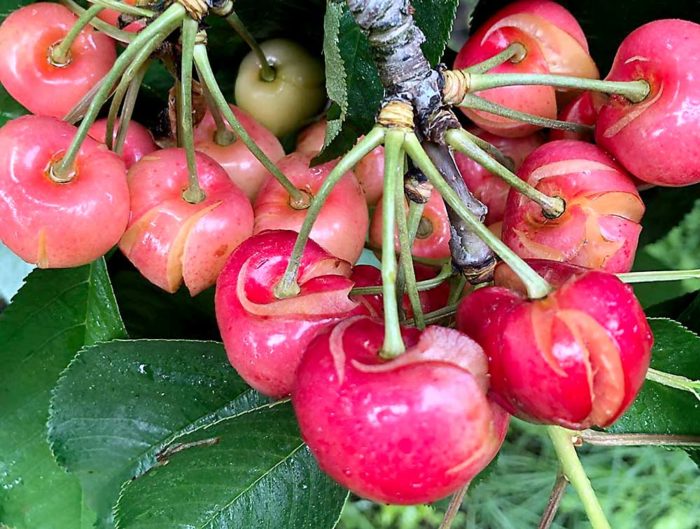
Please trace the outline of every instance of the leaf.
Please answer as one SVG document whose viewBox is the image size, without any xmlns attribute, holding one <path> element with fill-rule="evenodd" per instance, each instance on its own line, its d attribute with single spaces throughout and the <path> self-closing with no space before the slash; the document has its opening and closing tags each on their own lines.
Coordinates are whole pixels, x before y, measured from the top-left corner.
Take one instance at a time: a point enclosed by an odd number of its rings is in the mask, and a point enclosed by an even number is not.
<svg viewBox="0 0 700 529">
<path fill-rule="evenodd" d="M 451 34 L 457 11 L 459 0 L 412 0 L 411 5 L 415 9 L 414 18 L 416 23 L 426 36 L 426 40 L 423 44 L 422 49 L 426 57 L 432 66 L 436 66 L 442 57 Z"/>
<path fill-rule="evenodd" d="M 25 108 L 12 98 L 2 85 L 0 85 L 0 127 L 5 125 L 9 121 L 19 117 L 28 113 L 28 112 Z"/>
<path fill-rule="evenodd" d="M 15 10 L 22 6 L 30 4 L 34 0 L 0 0 L 0 23 L 10 14 Z"/>
<path fill-rule="evenodd" d="M 46 439 L 46 422 L 48 415 L 50 392 L 62 371 L 81 347 L 125 335 L 106 270 L 104 259 L 82 267 L 62 270 L 34 270 L 10 306 L 0 315 L 0 352 L 3 368 L 0 372 L 0 501 L 0 521 L 15 529 L 75 529 L 92 525 L 92 515 L 83 512 L 82 496 L 77 479 L 66 474 L 55 462 Z"/>
<path fill-rule="evenodd" d="M 143 473 L 156 464 L 157 454 L 177 436 L 225 417 L 235 415 L 264 403 L 266 399 L 246 385 L 229 364 L 221 344 L 210 342 L 147 340 L 130 340 L 104 343 L 82 350 L 63 374 L 53 394 L 49 424 L 49 438 L 58 461 L 78 477 L 91 507 L 96 510 L 102 527 L 110 527 L 112 510 L 124 482 Z"/>
<path fill-rule="evenodd" d="M 21 286 L 26 275 L 32 270 L 33 266 L 26 263 L 14 254 L 6 247 L 0 243 L 0 300 L 10 301 L 17 292 Z"/>
<path fill-rule="evenodd" d="M 169 448 L 169 454 L 160 465 L 125 486 L 116 509 L 117 527 L 121 529 L 235 529 L 244 528 L 267 529 L 329 529 L 335 526 L 348 493 L 321 472 L 299 435 L 297 424 L 290 403 L 280 402 L 230 418 L 177 439 Z"/>
<path fill-rule="evenodd" d="M 692 435 L 700 436 L 700 401 L 689 392 L 672 388 L 658 383 L 647 380 L 634 403 L 627 411 L 609 430 L 619 433 L 638 433 Z M 679 375 L 695 380 L 700 378 L 700 337 L 675 321 L 667 319 L 649 319 L 655 340 L 652 356 L 651 367 L 664 372 Z"/>
</svg>

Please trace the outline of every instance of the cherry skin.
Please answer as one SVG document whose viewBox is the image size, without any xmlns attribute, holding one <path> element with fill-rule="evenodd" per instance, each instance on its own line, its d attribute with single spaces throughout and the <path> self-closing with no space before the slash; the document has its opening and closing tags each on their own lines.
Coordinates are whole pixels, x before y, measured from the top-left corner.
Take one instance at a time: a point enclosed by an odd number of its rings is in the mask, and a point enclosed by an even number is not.
<svg viewBox="0 0 700 529">
<path fill-rule="evenodd" d="M 320 212 L 311 231 L 310 237 L 332 254 L 354 264 L 362 252 L 369 223 L 368 213 L 362 190 L 352 172 L 348 172 L 339 181 L 329 195 Z M 273 178 L 269 178 L 254 204 L 255 214 L 255 224 L 254 233 L 275 229 L 299 231 L 307 214 L 307 209 L 294 209 L 290 204 L 289 193 Z M 296 187 L 312 195 L 316 194 L 336 163 L 332 162 L 310 167 L 310 158 L 299 153 L 292 153 L 279 161 L 278 166 Z"/>
<path fill-rule="evenodd" d="M 586 271 L 572 276 L 546 298 L 530 301 L 517 293 L 501 287 L 487 287 L 476 291 L 461 302 L 457 315 L 457 328 L 471 336 L 482 345 L 489 359 L 489 369 L 493 397 L 510 413 L 529 421 L 560 425 L 578 430 L 593 426 L 604 427 L 613 423 L 630 405 L 641 388 L 649 365 L 653 337 L 644 314 L 630 287 L 624 284 L 614 275 L 598 271 Z"/>
<path fill-rule="evenodd" d="M 123 148 L 122 157 L 128 170 L 135 163 L 148 154 L 158 149 L 151 134 L 145 126 L 130 120 Z M 105 143 L 107 119 L 99 119 L 92 125 L 88 131 L 88 135 L 92 138 L 101 143 Z M 116 140 L 118 129 L 115 125 L 114 132 L 114 140 Z"/>
<path fill-rule="evenodd" d="M 76 16 L 64 6 L 58 4 L 39 2 L 20 8 L 9 15 L 0 27 L 0 55 L 3 59 L 0 63 L 0 82 L 13 97 L 32 113 L 62 118 L 105 76 L 115 62 L 116 56 L 115 44 L 112 39 L 88 26 L 84 28 L 71 46 L 69 63 L 62 65 L 53 64 L 50 58 L 51 49 L 65 37 L 77 20 Z"/>
<path fill-rule="evenodd" d="M 412 256 L 436 262 L 451 258 L 449 243 L 451 238 L 450 224 L 443 198 L 437 192 L 433 192 L 424 208 L 412 249 Z M 380 200 L 373 214 L 369 235 L 369 245 L 379 253 L 383 243 L 383 218 L 383 201 Z M 396 238 L 397 252 L 399 249 L 398 234 Z"/>
<path fill-rule="evenodd" d="M 325 136 L 327 127 L 327 123 L 325 119 L 321 119 L 302 130 L 297 137 L 296 151 L 312 158 L 316 156 L 322 151 L 325 141 Z"/>
<path fill-rule="evenodd" d="M 366 312 L 363 307 L 347 297 L 354 283 L 349 279 L 350 265 L 325 251 L 313 241 L 308 241 L 302 256 L 298 279 L 300 293 L 293 298 L 277 299 L 273 289 L 281 280 L 290 258 L 297 234 L 291 231 L 275 230 L 257 234 L 240 245 L 231 255 L 217 281 L 215 303 L 217 320 L 229 361 L 247 383 L 265 395 L 280 398 L 289 394 L 294 383 L 296 368 L 307 346 L 313 338 L 349 316 Z"/>
<path fill-rule="evenodd" d="M 480 347 L 471 339 L 455 330 L 432 326 L 422 332 L 407 328 L 403 332 L 408 351 L 396 359 L 387 361 L 379 357 L 384 331 L 382 324 L 364 316 L 344 321 L 312 342 L 299 365 L 292 400 L 302 435 L 323 470 L 354 493 L 374 501 L 398 504 L 416 504 L 438 500 L 465 485 L 488 464 L 501 446 L 507 428 L 508 416 L 487 397 L 488 385 L 487 360 Z"/>
<path fill-rule="evenodd" d="M 256 55 L 251 51 L 241 62 L 235 85 L 235 99 L 239 107 L 248 112 L 259 122 L 279 137 L 293 132 L 322 109 L 325 99 L 324 73 L 320 62 L 303 48 L 294 42 L 283 39 L 275 39 L 264 42 L 260 45 L 275 73 L 275 80 L 265 81 L 261 76 L 261 68 Z"/>
<path fill-rule="evenodd" d="M 244 191 L 249 200 L 254 201 L 257 195 L 269 176 L 268 172 L 265 168 L 242 142 L 236 138 L 227 126 L 231 136 L 222 140 L 222 144 L 217 143 L 216 134 L 216 125 L 211 114 L 208 110 L 194 131 L 196 149 L 217 161 L 226 171 L 233 182 Z M 279 161 L 284 155 L 284 151 L 280 143 L 274 135 L 247 113 L 234 105 L 229 105 L 234 114 L 244 128 L 263 152 L 274 162 Z"/>
<path fill-rule="evenodd" d="M 520 177 L 547 195 L 562 197 L 567 203 L 566 211 L 557 219 L 548 219 L 544 217 L 539 206 L 514 190 L 508 196 L 502 231 L 502 240 L 523 258 L 541 258 L 565 262 L 615 273 L 629 271 L 632 265 L 641 228 L 639 224 L 644 212 L 644 205 L 630 176 L 604 152 L 593 144 L 572 140 L 561 140 L 548 143 L 534 151 L 526 160 L 518 173 Z"/>
<path fill-rule="evenodd" d="M 657 20 L 639 28 L 626 37 L 618 49 L 611 70 L 606 79 L 613 81 L 630 81 L 644 79 L 652 89 L 646 99 L 635 104 L 620 96 L 612 96 L 600 110 L 596 131 L 596 143 L 608 151 L 628 170 L 638 178 L 648 183 L 666 186 L 683 186 L 700 182 L 700 143 L 698 133 L 700 126 L 700 87 L 697 82 L 700 75 L 700 24 L 683 20 Z"/>
<path fill-rule="evenodd" d="M 188 184 L 188 173 L 184 149 L 171 148 L 154 152 L 144 157 L 129 170 L 128 179 L 131 198 L 131 217 L 129 226 L 119 244 L 124 254 L 149 281 L 169 292 L 176 292 L 183 281 L 192 296 L 213 285 L 227 258 L 235 248 L 252 235 L 253 221 L 252 205 L 242 191 L 231 182 L 226 173 L 214 160 L 201 153 L 196 153 L 198 179 L 207 198 L 198 204 L 191 204 L 183 199 L 182 193 Z"/>
<path fill-rule="evenodd" d="M 487 206 L 488 213 L 484 222 L 489 225 L 499 222 L 503 219 L 506 201 L 510 187 L 506 182 L 460 152 L 454 152 L 455 161 L 468 188 L 479 200 Z M 544 143 L 544 139 L 539 133 L 519 138 L 505 138 L 494 135 L 480 129 L 472 129 L 471 132 L 490 143 L 500 150 L 511 162 L 510 170 L 517 171 L 529 154 Z"/>
<path fill-rule="evenodd" d="M 107 8 L 100 11 L 97 16 L 100 19 L 117 28 L 120 28 L 120 21 L 119 23 L 120 11 Z M 145 23 L 141 20 L 137 20 L 126 25 L 123 29 L 124 31 L 136 33 L 145 27 Z M 136 0 L 121 0 L 126 4 L 133 6 L 137 4 Z"/>
<path fill-rule="evenodd" d="M 597 121 L 600 109 L 605 102 L 606 96 L 597 92 L 586 91 L 581 93 L 569 102 L 561 111 L 558 118 L 559 120 L 582 124 L 583 125 L 594 126 Z M 550 140 L 557 140 L 568 139 L 592 142 L 594 141 L 593 132 L 578 132 L 556 129 L 552 129 L 549 134 Z"/>
<path fill-rule="evenodd" d="M 11 250 L 24 260 L 44 268 L 60 268 L 84 265 L 100 257 L 116 244 L 126 228 L 129 216 L 129 195 L 124 164 L 117 156 L 90 138 L 83 143 L 75 160 L 73 179 L 66 183 L 57 183 L 50 178 L 51 165 L 59 161 L 69 146 L 77 131 L 74 126 L 49 116 L 25 116 L 8 122 L 0 130 L 0 240 Z"/>
</svg>

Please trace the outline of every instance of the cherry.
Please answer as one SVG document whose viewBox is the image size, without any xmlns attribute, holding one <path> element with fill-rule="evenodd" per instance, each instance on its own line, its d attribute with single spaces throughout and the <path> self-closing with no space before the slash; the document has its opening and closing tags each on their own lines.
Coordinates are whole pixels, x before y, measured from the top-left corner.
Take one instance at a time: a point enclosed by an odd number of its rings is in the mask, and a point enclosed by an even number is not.
<svg viewBox="0 0 700 529">
<path fill-rule="evenodd" d="M 548 283 L 555 287 L 559 287 L 565 283 L 568 279 L 577 274 L 581 274 L 589 270 L 587 268 L 562 262 L 543 259 L 526 259 L 527 264 Z M 527 295 L 527 291 L 526 287 L 516 273 L 506 264 L 502 262 L 496 266 L 494 273 L 494 285 L 501 286 L 513 290 L 525 296 Z"/>
<path fill-rule="evenodd" d="M 283 39 L 275 39 L 264 42 L 260 45 L 275 73 L 274 79 L 266 80 L 261 77 L 261 66 L 255 53 L 251 52 L 241 62 L 235 84 L 235 99 L 239 107 L 247 111 L 258 121 L 278 136 L 283 136 L 299 128 L 303 123 L 321 110 L 325 100 L 325 90 L 323 69 L 319 61 L 296 43 Z"/>
<path fill-rule="evenodd" d="M 534 151 L 526 160 L 518 173 L 521 178 L 549 196 L 559 196 L 567 202 L 566 212 L 556 219 L 544 218 L 540 207 L 525 197 L 512 190 L 508 197 L 502 233 L 503 241 L 523 258 L 545 258 L 613 272 L 628 272 L 632 265 L 641 228 L 639 224 L 644 212 L 644 205 L 630 176 L 604 152 L 593 144 L 573 140 L 562 140 L 548 143 Z"/>
<path fill-rule="evenodd" d="M 224 138 L 219 138 L 217 143 L 217 128 L 213 117 L 208 110 L 195 129 L 194 133 L 196 150 L 206 154 L 218 162 L 226 171 L 233 182 L 242 189 L 250 200 L 254 201 L 270 174 L 243 143 L 237 139 L 231 129 L 227 127 L 228 132 L 223 134 Z M 274 162 L 279 161 L 284 155 L 284 151 L 280 143 L 274 135 L 247 113 L 234 105 L 229 105 L 235 116 L 262 151 Z"/>
<path fill-rule="evenodd" d="M 120 11 L 107 8 L 100 11 L 97 16 L 100 19 L 117 28 L 120 28 L 119 18 L 120 16 Z M 126 25 L 123 29 L 124 31 L 136 33 L 145 27 L 145 23 L 141 21 L 135 21 Z M 137 4 L 137 0 L 120 0 L 126 4 L 134 6 Z"/>
<path fill-rule="evenodd" d="M 205 200 L 197 204 L 188 203 L 181 195 L 188 184 L 188 173 L 184 149 L 171 148 L 154 152 L 144 157 L 129 170 L 128 179 L 131 198 L 131 217 L 128 229 L 119 243 L 121 249 L 126 256 L 147 279 L 168 292 L 176 292 L 183 281 L 193 296 L 215 283 L 217 277 L 227 258 L 238 245 L 252 235 L 253 213 L 250 203 L 242 191 L 230 181 L 225 171 L 212 159 L 201 153 L 196 153 L 197 170 L 200 185 L 206 196 Z"/>
<path fill-rule="evenodd" d="M 332 254 L 351 263 L 356 262 L 363 249 L 369 221 L 367 208 L 361 188 L 352 172 L 348 172 L 340 180 L 329 195 L 321 210 L 310 234 L 311 238 Z M 255 213 L 255 226 L 254 233 L 275 229 L 299 231 L 306 216 L 307 209 L 294 209 L 290 203 L 290 196 L 275 179 L 269 178 L 259 195 L 254 205 Z M 299 153 L 292 153 L 279 161 L 277 165 L 296 187 L 312 195 L 316 193 L 337 162 L 331 162 L 310 168 L 310 158 Z"/>
<path fill-rule="evenodd" d="M 443 200 L 437 192 L 433 192 L 424 208 L 412 249 L 412 256 L 437 262 L 452 258 L 449 243 L 451 237 L 450 224 L 445 205 Z M 383 201 L 380 200 L 373 214 L 369 235 L 370 246 L 375 249 L 381 249 L 383 242 L 382 226 L 383 208 Z M 399 248 L 398 235 L 396 241 L 397 252 Z"/>
<path fill-rule="evenodd" d="M 363 313 L 365 309 L 347 297 L 353 285 L 349 279 L 350 265 L 325 251 L 313 241 L 308 242 L 302 255 L 299 276 L 300 294 L 291 298 L 277 299 L 273 292 L 275 286 L 281 279 L 287 266 L 296 238 L 296 232 L 277 230 L 257 234 L 240 245 L 231 255 L 217 281 L 215 303 L 217 320 L 230 363 L 252 387 L 269 396 L 282 397 L 290 393 L 295 377 L 295 370 L 307 345 L 316 336 L 351 315 Z"/>
<path fill-rule="evenodd" d="M 481 165 L 459 152 L 454 152 L 455 161 L 469 190 L 483 203 L 488 207 L 488 213 L 484 223 L 490 225 L 499 222 L 503 219 L 506 201 L 510 186 L 502 179 L 490 172 Z M 471 132 L 495 146 L 509 159 L 512 171 L 517 171 L 529 154 L 544 143 L 544 139 L 539 133 L 519 138 L 503 138 L 475 128 Z"/>
<path fill-rule="evenodd" d="M 404 329 L 402 333 L 409 349 L 398 358 L 387 361 L 378 356 L 384 332 L 382 324 L 365 317 L 351 318 L 335 326 L 331 332 L 318 337 L 309 346 L 298 368 L 296 384 L 292 392 L 292 401 L 303 437 L 323 470 L 340 483 L 358 495 L 375 501 L 399 504 L 413 504 L 435 501 L 455 491 L 466 484 L 487 465 L 500 448 L 507 429 L 508 418 L 501 408 L 487 398 L 488 383 L 487 360 L 480 347 L 468 337 L 452 329 L 431 326 L 422 332 L 415 329 Z"/>
<path fill-rule="evenodd" d="M 297 137 L 296 151 L 312 158 L 318 155 L 322 150 L 324 145 L 327 125 L 326 119 L 321 119 L 302 130 Z"/>
<path fill-rule="evenodd" d="M 88 26 L 82 30 L 70 48 L 70 55 L 65 65 L 52 62 L 51 49 L 65 37 L 77 20 L 76 16 L 64 6 L 52 3 L 38 2 L 18 9 L 8 16 L 0 27 L 0 55 L 3 59 L 0 63 L 0 82 L 12 96 L 32 113 L 62 118 L 105 76 L 115 62 L 116 56 L 115 44 L 113 40 Z"/>
<path fill-rule="evenodd" d="M 646 99 L 635 104 L 620 96 L 611 96 L 606 104 L 601 108 L 596 129 L 596 142 L 614 156 L 627 169 L 638 178 L 649 183 L 667 186 L 682 186 L 700 182 L 700 142 L 697 137 L 700 126 L 700 89 L 697 80 L 700 75 L 700 25 L 689 21 L 679 20 L 658 20 L 642 26 L 627 36 L 619 47 L 607 80 L 618 81 L 644 80 L 649 84 L 650 92 Z"/>
<path fill-rule="evenodd" d="M 614 275 L 598 271 L 586 271 L 572 276 L 546 298 L 529 301 L 517 293 L 501 287 L 481 288 L 463 300 L 457 311 L 457 327 L 477 340 L 488 354 L 491 389 L 495 399 L 510 413 L 530 421 L 562 425 L 576 430 L 593 426 L 604 427 L 613 423 L 632 402 L 642 386 L 649 363 L 653 337 L 643 312 L 630 287 L 624 284 Z"/>
<path fill-rule="evenodd" d="M 75 160 L 73 179 L 62 184 L 51 178 L 52 165 L 58 162 L 68 148 L 77 131 L 75 127 L 52 117 L 42 116 L 25 116 L 8 122 L 0 131 L 0 240 L 24 260 L 44 268 L 74 267 L 88 263 L 103 255 L 118 242 L 126 227 L 129 215 L 129 195 L 124 164 L 116 155 L 88 137 L 82 145 Z"/>
<path fill-rule="evenodd" d="M 130 121 L 127 131 L 123 148 L 122 157 L 126 165 L 127 169 L 146 155 L 158 149 L 150 132 L 142 125 L 134 121 Z M 107 119 L 99 119 L 93 124 L 88 131 L 88 135 L 100 143 L 105 143 Z M 115 125 L 114 138 L 116 140 L 118 129 Z"/>
<path fill-rule="evenodd" d="M 560 120 L 592 126 L 596 124 L 599 112 L 606 99 L 605 95 L 598 92 L 585 91 L 581 93 L 569 102 L 561 111 L 558 118 Z M 551 140 L 556 140 L 569 139 L 593 142 L 593 132 L 589 133 L 552 129 L 549 136 Z"/>
</svg>

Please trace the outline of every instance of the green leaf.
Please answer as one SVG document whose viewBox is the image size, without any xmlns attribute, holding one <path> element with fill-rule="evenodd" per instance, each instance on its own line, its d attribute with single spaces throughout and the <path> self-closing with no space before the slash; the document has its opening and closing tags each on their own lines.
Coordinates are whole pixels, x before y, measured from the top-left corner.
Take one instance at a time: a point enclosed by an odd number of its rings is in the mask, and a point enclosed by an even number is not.
<svg viewBox="0 0 700 529">
<path fill-rule="evenodd" d="M 9 121 L 19 117 L 28 113 L 26 109 L 11 97 L 4 87 L 0 84 L 0 127 L 5 125 Z"/>
<path fill-rule="evenodd" d="M 628 410 L 609 430 L 619 433 L 642 433 L 688 435 L 700 435 L 700 402 L 692 393 L 676 389 L 647 380 L 634 403 Z M 660 371 L 683 376 L 695 380 L 700 378 L 700 337 L 673 320 L 665 319 L 649 319 L 655 340 L 652 356 L 651 367 Z"/>
<path fill-rule="evenodd" d="M 237 529 L 244 528 L 267 529 L 329 529 L 335 527 L 348 493 L 322 473 L 300 437 L 297 424 L 290 403 L 283 402 L 262 407 L 215 424 L 179 438 L 163 453 L 160 465 L 125 486 L 116 509 L 117 527 L 121 529 Z"/>
<path fill-rule="evenodd" d="M 121 485 L 126 481 L 142 474 L 156 464 L 157 454 L 176 437 L 199 427 L 261 405 L 266 399 L 246 385 L 230 365 L 221 344 L 209 342 L 150 340 L 129 340 L 99 344 L 81 351 L 63 374 L 53 394 L 49 424 L 49 438 L 58 461 L 79 478 L 89 505 L 96 510 L 102 527 L 110 527 L 113 504 L 117 501 Z"/>
<path fill-rule="evenodd" d="M 0 316 L 0 352 L 3 368 L 0 372 L 0 501 L 0 522 L 16 529 L 74 529 L 91 526 L 92 514 L 83 513 L 82 496 L 77 479 L 68 475 L 55 462 L 46 439 L 46 423 L 48 416 L 50 393 L 60 374 L 81 347 L 125 335 L 106 270 L 104 259 L 82 267 L 62 270 L 35 270 L 10 305 Z"/>
<path fill-rule="evenodd" d="M 415 10 L 414 17 L 416 23 L 426 36 L 426 40 L 423 44 L 422 49 L 429 62 L 434 66 L 438 64 L 444 52 L 451 34 L 457 11 L 459 0 L 442 0 L 437 2 L 433 0 L 413 0 L 411 4 Z"/>
</svg>

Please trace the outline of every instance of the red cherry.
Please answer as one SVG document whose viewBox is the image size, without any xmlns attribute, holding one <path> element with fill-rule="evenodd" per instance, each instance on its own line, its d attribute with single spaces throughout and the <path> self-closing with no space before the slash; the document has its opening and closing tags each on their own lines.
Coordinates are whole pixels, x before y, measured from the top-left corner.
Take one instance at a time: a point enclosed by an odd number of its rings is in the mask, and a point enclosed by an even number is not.
<svg viewBox="0 0 700 529">
<path fill-rule="evenodd" d="M 489 210 L 485 221 L 487 225 L 499 222 L 503 219 L 506 201 L 510 187 L 506 182 L 460 152 L 454 152 L 455 161 L 468 188 Z M 480 129 L 472 129 L 471 132 L 495 146 L 512 162 L 511 170 L 517 171 L 529 154 L 544 143 L 544 138 L 538 134 L 517 138 L 505 138 L 494 135 Z"/>
<path fill-rule="evenodd" d="M 579 275 L 589 270 L 587 268 L 562 262 L 543 259 L 526 259 L 527 264 L 553 287 L 558 288 L 574 275 Z M 501 262 L 496 267 L 494 271 L 494 285 L 501 286 L 517 292 L 523 296 L 527 296 L 527 290 L 525 285 L 516 273 L 505 263 Z"/>
<path fill-rule="evenodd" d="M 475 342 L 455 330 L 432 326 L 421 332 L 413 328 L 402 331 L 409 350 L 397 358 L 386 362 L 378 356 L 385 330 L 380 323 L 361 317 L 346 320 L 312 342 L 299 365 L 292 400 L 303 436 L 322 469 L 343 485 L 359 495 L 375 501 L 399 504 L 413 504 L 435 501 L 465 485 L 488 464 L 500 447 L 507 428 L 508 416 L 487 398 L 488 378 L 486 356 Z"/>
<path fill-rule="evenodd" d="M 412 249 L 412 256 L 435 261 L 441 261 L 451 258 L 449 243 L 451 237 L 450 224 L 444 202 L 439 193 L 433 192 L 429 200 L 425 205 L 415 240 Z M 382 226 L 383 206 L 384 201 L 380 200 L 373 214 L 369 235 L 370 246 L 378 250 L 382 248 L 383 240 Z M 399 249 L 398 234 L 396 240 L 397 252 Z"/>
<path fill-rule="evenodd" d="M 322 119 L 307 127 L 300 132 L 297 139 L 296 151 L 312 158 L 316 156 L 320 153 L 324 146 L 327 123 L 325 119 Z"/>
<path fill-rule="evenodd" d="M 606 96 L 597 92 L 586 91 L 575 97 L 560 113 L 558 119 L 560 120 L 592 126 L 596 124 L 600 109 L 605 102 Z M 553 129 L 549 136 L 551 140 L 559 140 L 568 139 L 593 142 L 593 133 L 586 133 Z"/>
<path fill-rule="evenodd" d="M 122 157 L 126 165 L 127 169 L 146 155 L 158 149 L 150 132 L 142 125 L 134 121 L 130 121 L 123 148 Z M 101 119 L 96 121 L 90 128 L 88 132 L 89 136 L 101 143 L 105 143 L 107 119 Z M 119 127 L 115 126 L 114 135 L 115 140 Z"/>
<path fill-rule="evenodd" d="M 217 281 L 215 304 L 218 323 L 230 363 L 252 387 L 269 396 L 282 397 L 290 393 L 294 381 L 296 368 L 306 347 L 314 337 L 351 315 L 365 312 L 361 306 L 347 297 L 354 283 L 349 280 L 350 265 L 328 253 L 312 241 L 308 242 L 302 255 L 299 273 L 300 294 L 292 298 L 276 299 L 273 290 L 284 274 L 296 239 L 296 232 L 279 230 L 264 232 L 251 237 L 232 253 Z"/>
<path fill-rule="evenodd" d="M 192 205 L 182 198 L 182 193 L 188 184 L 188 173 L 184 149 L 172 148 L 154 152 L 141 159 L 129 170 L 128 177 L 132 208 L 129 226 L 119 244 L 122 251 L 147 279 L 168 292 L 176 292 L 183 281 L 193 296 L 215 283 L 217 277 L 227 258 L 238 245 L 252 235 L 253 213 L 250 203 L 242 191 L 231 182 L 226 173 L 214 160 L 201 153 L 196 154 L 199 182 L 206 195 L 205 201 Z"/>
<path fill-rule="evenodd" d="M 119 20 L 120 12 L 116 10 L 107 8 L 100 11 L 97 16 L 100 19 L 117 28 L 120 28 Z M 124 31 L 136 33 L 145 27 L 145 23 L 142 21 L 135 21 L 130 23 L 123 28 Z M 120 0 L 126 4 L 134 6 L 138 2 L 135 0 Z"/>
<path fill-rule="evenodd" d="M 24 260 L 44 268 L 57 268 L 79 266 L 90 262 L 104 254 L 115 245 L 125 230 L 129 215 L 129 195 L 124 164 L 118 157 L 90 138 L 84 141 L 76 158 L 74 178 L 66 183 L 57 183 L 50 178 L 51 165 L 60 160 L 76 134 L 76 127 L 51 117 L 43 116 L 25 116 L 8 122 L 0 131 L 0 240 Z"/>
<path fill-rule="evenodd" d="M 348 172 L 339 181 L 329 195 L 316 220 L 310 235 L 312 239 L 334 255 L 351 263 L 356 262 L 363 249 L 369 222 L 367 208 L 362 190 L 352 172 Z M 305 209 L 297 210 L 290 205 L 288 192 L 274 178 L 270 178 L 255 202 L 255 233 L 276 229 L 299 231 L 307 213 Z M 292 153 L 279 161 L 278 167 L 296 187 L 314 195 L 318 190 L 336 164 L 336 161 L 310 167 L 310 158 L 299 153 Z"/>
<path fill-rule="evenodd" d="M 197 126 L 194 133 L 196 149 L 217 161 L 226 171 L 231 179 L 246 195 L 253 202 L 269 176 L 265 168 L 242 142 L 234 137 L 234 141 L 226 145 L 220 145 L 215 141 L 216 125 L 211 114 L 208 110 L 204 117 Z M 278 139 L 268 130 L 256 121 L 247 113 L 233 105 L 229 105 L 234 114 L 244 128 L 264 153 L 274 162 L 279 161 L 284 155 L 284 151 Z"/>
<path fill-rule="evenodd" d="M 640 27 L 625 38 L 618 50 L 611 70 L 606 79 L 613 81 L 631 81 L 644 79 L 652 89 L 646 99 L 639 103 L 633 103 L 620 96 L 611 96 L 606 104 L 601 108 L 596 129 L 596 142 L 610 153 L 635 176 L 648 183 L 667 186 L 682 186 L 700 182 L 700 88 L 698 81 L 700 75 L 700 24 L 683 20 L 658 20 Z"/>
<path fill-rule="evenodd" d="M 629 271 L 632 265 L 641 228 L 639 224 L 644 212 L 644 205 L 634 184 L 627 173 L 599 148 L 592 144 L 571 140 L 563 140 L 548 143 L 534 151 L 525 161 L 517 175 L 547 195 L 562 197 L 567 203 L 566 211 L 558 219 L 548 219 L 544 217 L 539 206 L 514 190 L 509 194 L 504 219 L 502 237 L 504 242 L 523 258 L 544 258 L 617 273 Z"/>
<path fill-rule="evenodd" d="M 494 397 L 509 412 L 527 420 L 560 425 L 578 430 L 593 426 L 604 427 L 613 423 L 632 402 L 642 385 L 649 363 L 653 337 L 643 312 L 631 289 L 613 275 L 597 271 L 589 271 L 573 276 L 546 298 L 530 301 L 503 287 L 489 287 L 477 290 L 462 302 L 457 313 L 457 327 L 476 339 L 484 348 L 489 358 L 489 369 Z"/>
<path fill-rule="evenodd" d="M 83 29 L 71 47 L 69 63 L 55 66 L 50 59 L 51 48 L 65 37 L 77 20 L 76 16 L 64 6 L 58 4 L 39 2 L 20 8 L 8 16 L 0 27 L 0 55 L 3 59 L 0 63 L 0 82 L 11 95 L 32 113 L 62 118 L 105 76 L 115 62 L 116 56 L 115 44 L 113 40 L 89 26 Z"/>
</svg>

